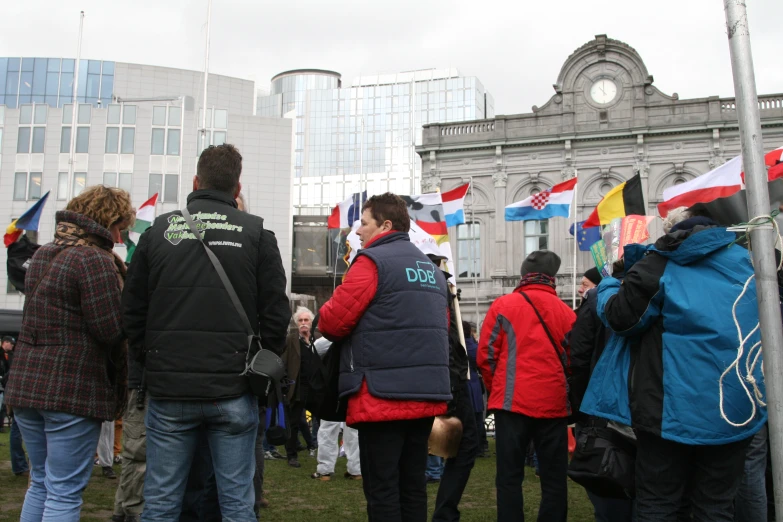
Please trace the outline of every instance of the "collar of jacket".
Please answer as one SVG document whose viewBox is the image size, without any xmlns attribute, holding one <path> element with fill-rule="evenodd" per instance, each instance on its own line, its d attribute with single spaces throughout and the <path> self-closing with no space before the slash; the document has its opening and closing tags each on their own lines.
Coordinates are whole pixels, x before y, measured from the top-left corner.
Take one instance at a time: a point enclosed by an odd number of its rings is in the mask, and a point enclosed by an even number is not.
<svg viewBox="0 0 783 522">
<path fill-rule="evenodd" d="M 109 245 L 114 246 L 114 241 L 110 232 L 110 231 L 92 219 L 82 214 L 66 210 L 57 211 L 55 217 L 57 223 L 64 222 L 71 223 L 81 228 L 88 233 L 96 236 L 107 241 Z"/>
<path fill-rule="evenodd" d="M 542 284 L 530 284 L 521 287 L 517 287 L 514 291 L 519 293 L 523 292 L 535 291 L 540 292 L 549 293 L 553 295 L 557 295 L 556 289 L 548 285 Z"/>
<path fill-rule="evenodd" d="M 375 237 L 371 240 L 362 248 L 369 248 L 380 245 L 402 240 L 403 241 L 411 241 L 408 233 L 398 231 L 394 230 L 390 230 L 392 231 L 385 232 Z"/>
<path fill-rule="evenodd" d="M 687 265 L 698 261 L 712 254 L 716 251 L 731 246 L 736 240 L 736 235 L 722 227 L 709 226 L 705 227 L 697 225 L 690 230 L 684 230 L 668 234 L 660 238 L 650 250 L 680 265 Z"/>
<path fill-rule="evenodd" d="M 237 205 L 235 199 L 228 194 L 222 191 L 205 189 L 195 191 L 189 194 L 187 198 L 187 204 L 191 203 L 195 200 L 209 200 L 227 204 L 237 209 Z"/>
</svg>

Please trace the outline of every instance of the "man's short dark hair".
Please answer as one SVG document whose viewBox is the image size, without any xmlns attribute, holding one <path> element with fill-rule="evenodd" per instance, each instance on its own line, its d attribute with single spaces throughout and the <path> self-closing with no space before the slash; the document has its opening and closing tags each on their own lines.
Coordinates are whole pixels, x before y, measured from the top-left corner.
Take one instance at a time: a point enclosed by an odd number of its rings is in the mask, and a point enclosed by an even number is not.
<svg viewBox="0 0 783 522">
<path fill-rule="evenodd" d="M 227 144 L 207 147 L 201 154 L 198 161 L 197 172 L 199 183 L 199 189 L 216 190 L 227 193 L 233 197 L 238 187 L 240 175 L 242 170 L 242 157 L 235 145 Z"/>
<path fill-rule="evenodd" d="M 403 199 L 392 193 L 388 192 L 383 194 L 373 196 L 366 201 L 362 207 L 362 212 L 368 209 L 373 217 L 379 225 L 387 220 L 391 221 L 393 230 L 409 233 L 410 227 L 410 218 L 407 207 Z"/>
<path fill-rule="evenodd" d="M 16 341 L 14 337 L 10 336 L 3 336 L 1 341 L 0 342 L 10 342 L 11 344 L 15 344 Z"/>
</svg>

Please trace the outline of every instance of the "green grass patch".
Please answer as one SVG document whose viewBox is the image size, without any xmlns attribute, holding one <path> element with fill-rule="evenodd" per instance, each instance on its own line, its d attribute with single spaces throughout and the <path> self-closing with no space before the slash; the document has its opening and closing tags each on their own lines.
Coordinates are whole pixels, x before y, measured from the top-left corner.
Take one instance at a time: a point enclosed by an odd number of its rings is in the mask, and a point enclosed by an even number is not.
<svg viewBox="0 0 783 522">
<path fill-rule="evenodd" d="M 262 520 L 284 520 L 288 522 L 311 522 L 315 520 L 352 522 L 366 520 L 365 502 L 361 482 L 344 479 L 343 475 L 346 470 L 346 458 L 338 459 L 335 474 L 329 482 L 313 480 L 310 476 L 316 469 L 316 459 L 307 456 L 303 451 L 300 455 L 301 468 L 295 469 L 288 466 L 285 460 L 266 461 L 265 488 L 271 506 L 262 512 Z M 477 459 L 460 506 L 463 521 L 490 521 L 496 519 L 495 457 Z M 9 436 L 7 432 L 0 435 L 0 521 L 18 521 L 27 485 L 27 477 L 15 477 L 10 470 Z M 103 478 L 97 466 L 85 492 L 81 520 L 87 522 L 107 522 L 112 515 L 117 481 Z M 583 489 L 569 480 L 569 521 L 579 522 L 593 520 L 592 507 Z M 527 520 L 536 520 L 540 498 L 540 483 L 531 468 L 527 468 L 523 486 L 525 501 L 525 515 Z M 429 484 L 428 489 L 430 515 L 433 509 L 438 484 Z M 120 474 L 120 466 L 115 466 L 115 471 Z"/>
</svg>

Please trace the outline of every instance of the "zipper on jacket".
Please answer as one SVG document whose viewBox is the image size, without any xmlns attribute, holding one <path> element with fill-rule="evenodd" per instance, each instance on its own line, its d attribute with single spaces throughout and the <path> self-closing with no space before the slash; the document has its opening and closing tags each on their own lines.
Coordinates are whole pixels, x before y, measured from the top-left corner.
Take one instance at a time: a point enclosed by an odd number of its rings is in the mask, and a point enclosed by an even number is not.
<svg viewBox="0 0 783 522">
<path fill-rule="evenodd" d="M 354 371 L 354 365 L 353 350 L 351 346 L 350 353 L 350 369 L 353 374 Z"/>
</svg>

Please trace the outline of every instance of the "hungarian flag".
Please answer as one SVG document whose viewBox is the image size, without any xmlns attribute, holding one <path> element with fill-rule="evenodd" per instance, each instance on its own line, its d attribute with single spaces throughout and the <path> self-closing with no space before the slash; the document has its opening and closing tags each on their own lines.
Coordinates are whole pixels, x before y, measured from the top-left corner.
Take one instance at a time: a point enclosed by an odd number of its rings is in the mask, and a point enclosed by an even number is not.
<svg viewBox="0 0 783 522">
<path fill-rule="evenodd" d="M 642 185 L 640 175 L 638 174 L 628 180 L 613 188 L 607 193 L 584 223 L 583 228 L 593 227 L 609 224 L 613 219 L 620 218 L 630 215 L 646 215 L 645 210 Z"/>
<path fill-rule="evenodd" d="M 155 218 L 156 204 L 158 195 L 157 193 L 140 206 L 136 213 L 136 218 L 134 226 L 128 231 L 127 236 L 123 235 L 123 240 L 127 249 L 126 262 L 130 262 L 134 251 L 141 235 L 145 231 L 151 226 Z"/>
<path fill-rule="evenodd" d="M 40 199 L 17 219 L 12 222 L 7 228 L 4 237 L 4 244 L 7 248 L 12 244 L 18 240 L 21 235 L 23 230 L 38 230 L 39 223 L 43 208 L 48 198 L 50 192 L 48 191 Z"/>
</svg>

